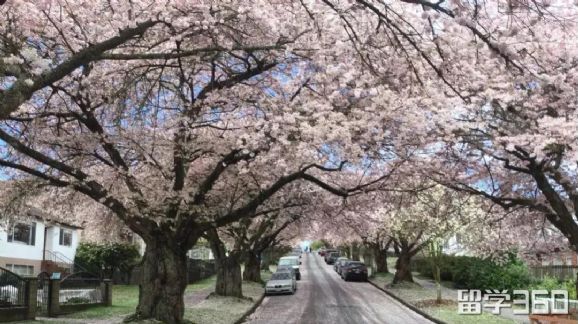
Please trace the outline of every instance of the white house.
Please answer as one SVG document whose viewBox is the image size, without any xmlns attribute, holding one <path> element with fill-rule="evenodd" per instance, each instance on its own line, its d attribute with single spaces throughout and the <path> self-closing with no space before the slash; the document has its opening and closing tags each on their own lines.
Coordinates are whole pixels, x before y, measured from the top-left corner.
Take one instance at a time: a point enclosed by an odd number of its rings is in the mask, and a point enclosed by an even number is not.
<svg viewBox="0 0 578 324">
<path fill-rule="evenodd" d="M 76 249 L 80 241 L 81 227 L 55 220 L 36 210 L 30 210 L 26 216 L 6 224 L 0 224 L 0 266 L 8 269 L 18 274 L 26 276 L 33 276 L 43 271 L 52 272 L 72 272 Z"/>
<path fill-rule="evenodd" d="M 467 248 L 463 246 L 461 236 L 460 234 L 454 234 L 446 240 L 443 247 L 443 251 L 445 254 L 452 255 L 463 256 L 470 255 L 470 254 Z"/>
<path fill-rule="evenodd" d="M 187 256 L 191 259 L 212 260 L 215 258 L 210 248 L 208 248 L 206 243 L 204 239 L 200 239 L 198 243 L 192 249 L 187 252 Z M 141 256 L 145 254 L 144 253 L 146 248 L 146 244 L 142 238 L 138 234 L 130 233 L 128 240 L 129 242 L 136 245 L 139 251 Z"/>
</svg>

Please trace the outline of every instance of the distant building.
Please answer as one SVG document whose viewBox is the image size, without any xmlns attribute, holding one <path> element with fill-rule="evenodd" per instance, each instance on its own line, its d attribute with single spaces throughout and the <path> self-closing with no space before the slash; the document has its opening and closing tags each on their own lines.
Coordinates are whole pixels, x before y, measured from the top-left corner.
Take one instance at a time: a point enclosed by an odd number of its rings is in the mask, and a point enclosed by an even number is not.
<svg viewBox="0 0 578 324">
<path fill-rule="evenodd" d="M 455 234 L 446 240 L 443 246 L 443 253 L 450 255 L 456 255 L 460 256 L 469 255 L 469 251 L 467 249 L 462 243 L 462 239 L 460 234 Z"/>
<path fill-rule="evenodd" d="M 192 249 L 187 252 L 187 256 L 191 259 L 209 260 L 213 260 L 214 258 L 212 251 L 208 246 L 207 242 L 203 239 L 200 239 L 199 241 Z M 144 254 L 146 248 L 146 244 L 142 238 L 136 234 L 131 233 L 130 235 L 126 235 L 123 240 L 136 245 L 141 255 L 145 255 Z"/>
<path fill-rule="evenodd" d="M 74 271 L 74 259 L 81 234 L 82 227 L 56 220 L 37 210 L 31 209 L 23 217 L 5 224 L 0 224 L 0 266 L 23 276 L 34 276 L 43 271 L 69 273 Z"/>
</svg>

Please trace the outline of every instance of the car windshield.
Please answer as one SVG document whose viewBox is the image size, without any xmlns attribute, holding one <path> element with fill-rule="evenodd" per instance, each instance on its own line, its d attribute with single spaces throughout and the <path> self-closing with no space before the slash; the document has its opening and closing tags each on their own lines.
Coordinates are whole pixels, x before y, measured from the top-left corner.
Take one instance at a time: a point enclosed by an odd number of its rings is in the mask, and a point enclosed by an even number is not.
<svg viewBox="0 0 578 324">
<path fill-rule="evenodd" d="M 291 274 L 288 272 L 283 272 L 279 273 L 274 273 L 271 278 L 271 280 L 286 280 L 291 279 Z"/>
<path fill-rule="evenodd" d="M 354 261 L 350 261 L 352 262 L 348 262 L 347 265 L 350 266 L 364 266 L 364 263 L 362 262 Z"/>
<path fill-rule="evenodd" d="M 280 259 L 278 265 L 282 266 L 285 265 L 297 265 L 298 261 L 295 259 Z"/>
</svg>

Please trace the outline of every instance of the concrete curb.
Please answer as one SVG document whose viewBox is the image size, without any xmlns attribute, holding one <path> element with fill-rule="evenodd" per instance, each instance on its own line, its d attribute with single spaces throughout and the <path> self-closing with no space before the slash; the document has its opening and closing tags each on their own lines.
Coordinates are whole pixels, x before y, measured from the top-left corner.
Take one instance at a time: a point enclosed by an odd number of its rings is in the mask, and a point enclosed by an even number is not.
<svg viewBox="0 0 578 324">
<path fill-rule="evenodd" d="M 244 323 L 247 318 L 256 311 L 256 310 L 261 304 L 265 297 L 265 293 L 264 292 L 261 296 L 252 307 L 241 316 L 238 320 L 233 323 L 236 324 L 240 324 Z"/>
<path fill-rule="evenodd" d="M 432 322 L 438 324 L 447 324 L 447 323 L 439 320 L 426 313 L 413 305 L 405 301 L 392 293 L 381 287 L 377 284 L 370 280 L 367 280 L 370 284 L 383 292 L 387 295 L 399 302 L 408 308 L 422 316 Z"/>
</svg>

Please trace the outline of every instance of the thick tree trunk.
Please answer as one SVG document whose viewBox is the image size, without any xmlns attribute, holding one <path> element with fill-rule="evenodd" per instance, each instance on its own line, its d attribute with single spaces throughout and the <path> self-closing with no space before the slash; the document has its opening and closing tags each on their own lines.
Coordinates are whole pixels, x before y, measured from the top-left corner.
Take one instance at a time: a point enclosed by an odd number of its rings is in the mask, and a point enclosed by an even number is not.
<svg viewBox="0 0 578 324">
<path fill-rule="evenodd" d="M 258 282 L 262 282 L 261 273 L 261 266 L 259 256 L 257 253 L 249 252 L 247 258 L 243 274 L 243 280 L 247 281 Z"/>
<path fill-rule="evenodd" d="M 179 323 L 183 322 L 184 310 L 184 303 L 183 296 L 187 283 L 187 264 L 186 249 L 180 249 L 174 241 L 159 238 L 156 241 L 146 242 L 146 247 L 142 263 L 142 281 L 139 287 L 139 303 L 136 310 L 135 319 L 155 319 L 167 323 Z"/>
<path fill-rule="evenodd" d="M 228 256 L 215 258 L 216 266 L 216 274 L 217 278 L 216 281 L 215 294 L 222 296 L 242 297 L 242 282 L 240 258 L 237 254 L 232 254 Z"/>
<path fill-rule="evenodd" d="M 374 246 L 376 247 L 373 247 L 374 255 L 376 267 L 376 272 L 381 273 L 388 273 L 389 271 L 387 261 L 387 252 L 388 251 L 380 249 L 378 246 Z"/>
<path fill-rule="evenodd" d="M 240 261 L 241 255 L 235 252 L 231 252 L 228 256 L 225 245 L 220 239 L 217 231 L 215 229 L 207 231 L 207 234 L 213 254 L 215 258 L 216 274 L 216 281 L 215 294 L 222 296 L 242 297 L 242 284 L 241 265 Z"/>
<path fill-rule="evenodd" d="M 411 259 L 412 255 L 409 250 L 401 249 L 396 262 L 396 272 L 393 281 L 393 285 L 402 282 L 413 282 L 413 279 L 411 271 Z"/>
</svg>

